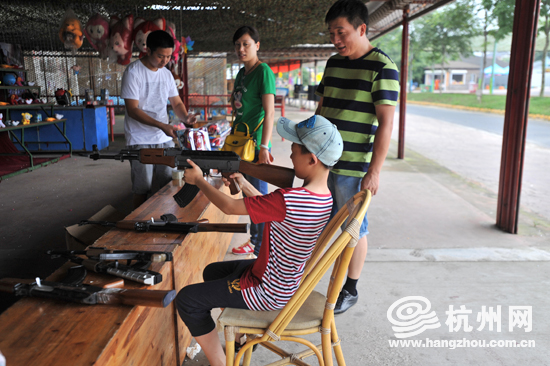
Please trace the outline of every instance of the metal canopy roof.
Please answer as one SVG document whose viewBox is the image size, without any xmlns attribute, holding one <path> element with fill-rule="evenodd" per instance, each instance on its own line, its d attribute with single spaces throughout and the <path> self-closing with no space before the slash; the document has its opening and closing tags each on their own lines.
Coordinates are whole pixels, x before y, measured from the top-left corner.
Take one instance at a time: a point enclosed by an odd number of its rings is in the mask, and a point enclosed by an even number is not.
<svg viewBox="0 0 550 366">
<path fill-rule="evenodd" d="M 286 58 L 291 54 L 300 54 L 311 59 L 325 58 L 335 51 L 329 47 L 307 47 L 303 45 L 316 45 L 329 44 L 329 39 L 324 22 L 325 13 L 335 0 L 302 0 L 298 1 L 276 0 L 207 0 L 200 1 L 178 0 L 103 0 L 91 1 L 67 0 L 0 0 L 0 16 L 1 22 L 0 41 L 20 45 L 24 51 L 64 51 L 64 47 L 58 37 L 59 26 L 66 10 L 71 8 L 84 25 L 91 16 L 97 12 L 109 17 L 113 15 L 122 17 L 128 14 L 152 20 L 161 16 L 174 23 L 178 37 L 190 36 L 195 42 L 192 53 L 201 52 L 233 52 L 231 39 L 234 32 L 241 25 L 252 25 L 258 28 L 261 36 L 261 51 L 269 58 L 279 59 Z M 410 5 L 410 17 L 435 9 L 450 0 L 387 0 L 366 2 L 370 13 L 369 38 L 374 39 L 401 24 L 404 6 Z M 78 52 L 94 51 L 86 40 Z"/>
</svg>

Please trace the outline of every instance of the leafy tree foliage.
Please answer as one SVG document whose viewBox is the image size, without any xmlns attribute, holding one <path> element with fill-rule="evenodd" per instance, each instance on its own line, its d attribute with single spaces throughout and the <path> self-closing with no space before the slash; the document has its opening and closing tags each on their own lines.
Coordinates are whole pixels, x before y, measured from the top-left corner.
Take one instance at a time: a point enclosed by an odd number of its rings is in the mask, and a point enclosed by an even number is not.
<svg viewBox="0 0 550 366">
<path fill-rule="evenodd" d="M 450 5 L 446 6 L 431 13 L 415 21 L 412 33 L 410 49 L 415 50 L 420 50 L 429 65 L 435 70 L 435 65 L 440 65 L 442 69 L 449 60 L 455 60 L 461 56 L 469 56 L 472 52 L 471 42 L 473 37 L 479 34 L 479 29 L 478 22 L 475 16 L 475 3 L 471 0 L 458 0 Z"/>
</svg>

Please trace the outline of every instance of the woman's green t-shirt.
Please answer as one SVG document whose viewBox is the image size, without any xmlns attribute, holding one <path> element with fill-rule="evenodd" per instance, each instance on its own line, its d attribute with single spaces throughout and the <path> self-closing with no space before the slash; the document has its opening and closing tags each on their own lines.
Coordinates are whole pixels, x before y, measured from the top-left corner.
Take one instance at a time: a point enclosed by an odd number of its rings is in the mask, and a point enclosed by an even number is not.
<svg viewBox="0 0 550 366">
<path fill-rule="evenodd" d="M 275 84 L 275 77 L 270 67 L 266 63 L 261 63 L 248 75 L 244 75 L 244 67 L 240 70 L 236 78 L 233 94 L 234 102 L 236 113 L 233 125 L 235 126 L 239 123 L 243 122 L 249 126 L 249 133 L 252 133 L 265 116 L 265 112 L 262 105 L 262 95 L 267 94 L 271 94 L 275 95 L 276 91 Z M 253 135 L 257 142 L 257 149 L 260 149 L 263 127 L 263 123 Z M 245 126 L 238 126 L 238 131 L 246 131 Z M 271 147 L 271 140 L 268 145 Z"/>
</svg>

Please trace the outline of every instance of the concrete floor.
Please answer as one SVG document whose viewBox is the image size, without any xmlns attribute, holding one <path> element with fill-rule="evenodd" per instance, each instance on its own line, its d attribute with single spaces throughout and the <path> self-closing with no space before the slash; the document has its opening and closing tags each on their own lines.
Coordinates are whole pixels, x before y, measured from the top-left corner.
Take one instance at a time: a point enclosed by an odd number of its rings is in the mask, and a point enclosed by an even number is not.
<svg viewBox="0 0 550 366">
<path fill-rule="evenodd" d="M 369 213 L 369 253 L 358 287 L 360 299 L 357 305 L 336 319 L 347 365 L 548 365 L 550 358 L 550 327 L 548 297 L 550 281 L 550 235 L 548 222 L 543 222 L 532 230 L 523 230 L 520 235 L 507 234 L 495 228 L 496 199 L 492 193 L 412 150 L 406 150 L 406 160 L 396 160 L 396 144 L 393 140 L 382 174 L 380 191 L 373 199 Z M 2 219 L 0 253 L 0 277 L 20 277 L 47 276 L 62 263 L 53 261 L 43 253 L 47 248 L 65 248 L 64 228 L 90 216 L 109 203 L 125 214 L 131 211 L 129 164 L 106 160 L 95 162 L 84 156 L 76 156 L 41 169 L 4 180 L 0 184 L 0 215 Z M 453 344 L 459 341 L 467 343 L 457 347 L 393 346 L 389 342 L 398 340 L 387 315 L 390 306 L 406 296 L 421 296 L 430 301 L 441 326 L 404 340 L 429 340 Z M 273 153 L 277 165 L 289 165 L 290 143 L 279 138 L 275 131 L 273 139 Z M 519 345 L 521 341 L 535 340 L 535 347 L 471 347 L 473 340 L 486 342 L 510 340 Z M 516 324 L 522 318 L 514 315 L 514 306 L 530 306 L 532 317 L 521 326 Z M 286 116 L 299 122 L 313 113 L 288 106 Z M 458 310 L 462 305 L 464 312 L 455 317 L 468 322 L 472 329 L 466 332 L 462 323 L 452 323 L 448 313 L 451 309 Z M 253 364 L 261 364 L 274 359 L 261 347 L 253 354 Z M 483 308 L 496 311 L 499 305 L 502 313 L 494 322 L 483 322 Z M 192 360 L 186 360 L 184 364 L 201 366 L 208 364 L 202 352 Z M 14 299 L 2 294 L 0 298 L 0 311 L 4 310 Z M 246 242 L 246 234 L 234 235 L 232 246 Z M 109 149 L 116 152 L 124 144 L 119 139 Z M 326 279 L 318 286 L 321 291 L 326 287 Z M 395 320 L 399 316 L 394 312 L 390 314 Z M 500 321 L 501 331 L 495 330 Z M 528 324 L 533 329 L 525 331 Z"/>
</svg>

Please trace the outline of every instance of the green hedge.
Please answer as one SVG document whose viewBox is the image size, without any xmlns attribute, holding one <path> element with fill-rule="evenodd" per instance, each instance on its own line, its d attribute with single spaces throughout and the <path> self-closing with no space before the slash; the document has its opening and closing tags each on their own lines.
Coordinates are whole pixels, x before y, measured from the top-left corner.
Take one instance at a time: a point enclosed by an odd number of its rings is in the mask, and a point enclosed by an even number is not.
<svg viewBox="0 0 550 366">
<path fill-rule="evenodd" d="M 411 101 L 415 101 L 436 103 L 463 106 L 477 108 L 492 109 L 504 111 L 506 103 L 506 95 L 483 95 L 481 103 L 479 103 L 475 94 L 463 94 L 441 93 L 436 92 L 434 93 L 407 93 L 407 100 Z M 529 105 L 529 113 L 550 116 L 550 98 L 546 97 L 531 97 Z"/>
</svg>

